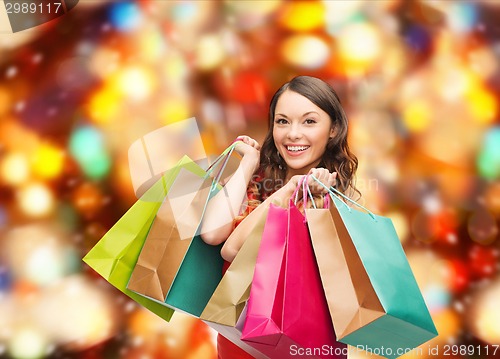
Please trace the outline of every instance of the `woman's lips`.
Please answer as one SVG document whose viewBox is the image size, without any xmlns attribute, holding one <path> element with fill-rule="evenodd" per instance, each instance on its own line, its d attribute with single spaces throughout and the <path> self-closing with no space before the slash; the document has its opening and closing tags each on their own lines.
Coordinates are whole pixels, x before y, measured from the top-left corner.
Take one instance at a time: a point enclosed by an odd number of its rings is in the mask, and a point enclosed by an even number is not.
<svg viewBox="0 0 500 359">
<path fill-rule="evenodd" d="M 288 145 L 284 146 L 288 155 L 293 156 L 299 156 L 305 152 L 311 146 L 303 145 Z"/>
</svg>

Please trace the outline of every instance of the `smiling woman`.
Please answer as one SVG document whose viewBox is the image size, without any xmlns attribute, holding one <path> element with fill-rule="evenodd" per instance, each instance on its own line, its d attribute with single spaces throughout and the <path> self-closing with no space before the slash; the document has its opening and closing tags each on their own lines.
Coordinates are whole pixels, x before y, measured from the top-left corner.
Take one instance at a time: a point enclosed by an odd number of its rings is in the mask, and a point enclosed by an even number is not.
<svg viewBox="0 0 500 359">
<path fill-rule="evenodd" d="M 239 141 L 235 149 L 243 158 L 237 170 L 225 186 L 226 191 L 216 196 L 209 202 L 202 226 L 202 238 L 209 244 L 220 244 L 226 240 L 238 222 L 262 202 L 271 196 L 283 203 L 289 199 L 296 187 L 301 176 L 311 174 L 328 186 L 334 186 L 342 192 L 349 195 L 358 192 L 353 185 L 353 179 L 358 165 L 357 158 L 350 152 L 347 140 L 348 121 L 337 94 L 329 84 L 318 78 L 306 76 L 299 76 L 281 86 L 271 99 L 269 113 L 269 130 L 261 147 L 255 140 L 247 136 L 238 136 Z M 232 243 L 228 241 L 223 245 L 222 256 L 231 262 L 243 243 Z M 326 190 L 309 177 L 309 187 L 312 193 L 320 196 Z M 238 216 L 244 199 L 248 199 L 246 210 Z"/>
<path fill-rule="evenodd" d="M 224 242 L 221 253 L 227 265 L 233 260 L 243 244 L 244 237 L 227 239 L 236 226 L 254 209 L 267 199 L 285 204 L 293 194 L 300 180 L 304 175 L 311 174 L 328 187 L 334 186 L 340 191 L 349 195 L 357 191 L 353 185 L 353 178 L 357 168 L 357 158 L 350 152 L 347 141 L 348 122 L 338 96 L 331 86 L 317 77 L 299 76 L 286 83 L 276 92 L 271 101 L 269 115 L 269 130 L 261 148 L 258 142 L 247 136 L 239 136 L 235 149 L 242 157 L 239 167 L 222 190 L 208 202 L 201 230 L 203 240 L 207 243 L 216 245 Z M 249 358 L 251 357 L 219 334 L 218 343 L 219 359 L 228 358 Z M 326 189 L 308 176 L 308 184 L 312 195 L 321 200 Z M 243 214 L 240 210 L 247 199 Z"/>
</svg>

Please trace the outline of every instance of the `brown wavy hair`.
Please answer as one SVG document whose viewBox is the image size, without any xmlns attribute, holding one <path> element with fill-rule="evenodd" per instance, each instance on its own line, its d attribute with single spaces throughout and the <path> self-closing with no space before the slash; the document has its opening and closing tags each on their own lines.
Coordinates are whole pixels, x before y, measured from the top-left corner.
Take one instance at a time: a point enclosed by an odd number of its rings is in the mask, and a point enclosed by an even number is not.
<svg viewBox="0 0 500 359">
<path fill-rule="evenodd" d="M 293 91 L 307 98 L 330 116 L 335 135 L 327 144 L 325 151 L 317 167 L 325 168 L 332 172 L 337 172 L 337 178 L 336 189 L 350 196 L 354 193 L 360 194 L 353 183 L 358 165 L 358 161 L 355 155 L 350 151 L 347 140 L 348 134 L 348 120 L 336 91 L 326 82 L 318 78 L 307 76 L 298 76 L 278 89 L 272 98 L 269 111 L 269 129 L 261 148 L 260 155 L 260 164 L 255 173 L 254 178 L 266 179 L 267 185 L 261 185 L 255 180 L 248 189 L 261 201 L 285 184 L 287 168 L 285 161 L 278 155 L 273 136 L 274 121 L 276 105 L 281 95 L 286 91 Z"/>
</svg>

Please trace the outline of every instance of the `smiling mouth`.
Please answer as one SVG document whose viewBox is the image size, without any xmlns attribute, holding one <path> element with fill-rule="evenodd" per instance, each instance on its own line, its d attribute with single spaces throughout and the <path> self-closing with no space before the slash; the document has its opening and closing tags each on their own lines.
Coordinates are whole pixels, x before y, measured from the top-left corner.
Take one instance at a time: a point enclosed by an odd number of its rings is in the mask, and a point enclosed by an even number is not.
<svg viewBox="0 0 500 359">
<path fill-rule="evenodd" d="M 311 146 L 285 146 L 288 151 L 298 153 L 296 152 L 301 152 L 306 150 Z"/>
</svg>

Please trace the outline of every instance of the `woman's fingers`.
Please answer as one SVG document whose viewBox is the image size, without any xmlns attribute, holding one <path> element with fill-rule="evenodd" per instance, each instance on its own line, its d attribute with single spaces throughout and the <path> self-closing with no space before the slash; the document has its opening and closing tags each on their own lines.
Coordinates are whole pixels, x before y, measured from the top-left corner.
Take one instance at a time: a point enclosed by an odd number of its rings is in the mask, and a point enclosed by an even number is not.
<svg viewBox="0 0 500 359">
<path fill-rule="evenodd" d="M 260 144 L 254 139 L 250 137 L 245 135 L 240 135 L 242 136 L 238 136 L 235 140 L 236 144 L 235 148 L 236 152 L 243 156 L 244 155 L 251 152 L 256 151 L 260 151 Z"/>
<path fill-rule="evenodd" d="M 260 144 L 254 139 L 250 137 L 245 135 L 241 135 L 236 138 L 236 141 L 241 141 L 246 144 L 258 150 L 260 150 Z"/>
<path fill-rule="evenodd" d="M 330 173 L 327 169 L 321 168 L 312 168 L 309 173 L 311 176 L 308 181 L 309 188 L 312 193 L 326 193 L 331 186 L 335 186 L 337 173 L 336 172 Z M 311 177 L 314 176 L 317 180 Z"/>
</svg>

